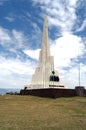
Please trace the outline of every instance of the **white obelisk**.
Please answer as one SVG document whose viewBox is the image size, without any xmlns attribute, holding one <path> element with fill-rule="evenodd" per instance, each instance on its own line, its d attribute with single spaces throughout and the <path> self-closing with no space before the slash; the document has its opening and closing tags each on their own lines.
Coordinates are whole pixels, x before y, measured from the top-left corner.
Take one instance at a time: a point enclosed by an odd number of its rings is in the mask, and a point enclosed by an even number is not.
<svg viewBox="0 0 86 130">
<path fill-rule="evenodd" d="M 60 83 L 59 79 L 58 81 L 53 81 L 53 78 L 55 75 L 59 78 L 57 71 L 54 70 L 54 60 L 53 56 L 50 55 L 50 50 L 48 36 L 48 22 L 47 17 L 45 17 L 44 22 L 43 32 L 42 41 L 42 45 L 41 50 L 39 56 L 39 61 L 38 66 L 35 71 L 35 72 L 32 77 L 32 79 L 30 85 L 26 88 L 29 89 L 37 89 L 44 88 L 55 87 L 59 87 L 57 88 L 62 87 L 60 88 L 64 87 L 63 88 L 65 87 Z"/>
</svg>

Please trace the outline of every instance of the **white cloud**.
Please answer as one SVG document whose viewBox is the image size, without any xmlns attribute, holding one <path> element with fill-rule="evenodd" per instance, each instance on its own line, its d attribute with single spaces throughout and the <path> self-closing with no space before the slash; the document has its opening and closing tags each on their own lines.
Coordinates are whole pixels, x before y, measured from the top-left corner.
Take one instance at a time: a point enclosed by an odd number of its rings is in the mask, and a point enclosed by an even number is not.
<svg viewBox="0 0 86 130">
<path fill-rule="evenodd" d="M 86 27 L 86 19 L 85 19 L 82 24 L 80 28 L 75 31 L 78 32 L 83 31 Z"/>
<path fill-rule="evenodd" d="M 15 31 L 17 30 L 12 30 L 13 38 L 14 41 L 13 41 L 16 46 L 16 48 L 22 48 L 25 41 L 24 36 L 25 35 L 21 32 Z"/>
<path fill-rule="evenodd" d="M 21 88 L 22 87 L 26 84 L 28 83 L 28 85 L 31 78 L 31 76 L 34 72 L 34 69 L 35 63 L 30 61 L 29 60 L 25 62 L 15 59 L 5 59 L 5 58 L 0 56 L 0 84 L 3 86 L 0 86 L 1 87 L 13 88 L 13 87 L 17 88 Z M 6 85 L 5 83 L 6 81 Z"/>
<path fill-rule="evenodd" d="M 10 22 L 13 22 L 15 19 L 12 17 L 6 17 L 4 18 Z"/>
<path fill-rule="evenodd" d="M 29 43 L 29 38 L 26 36 L 25 35 L 23 32 L 19 31 L 18 31 L 14 29 L 11 31 L 9 31 L 9 30 L 2 27 L 0 27 L 0 44 L 5 47 L 5 48 L 11 50 L 9 49 L 13 50 L 12 49 L 16 50 L 17 49 L 27 48 L 27 42 L 28 44 L 28 48 L 30 44 Z"/>
<path fill-rule="evenodd" d="M 77 63 L 75 63 L 75 65 L 70 67 L 68 70 L 63 71 L 62 75 L 62 79 L 61 77 L 63 83 L 69 87 L 70 88 L 74 88 L 75 86 L 79 86 L 79 81 L 80 83 L 80 85 L 85 87 L 86 89 L 86 84 L 85 80 L 86 82 L 85 76 L 86 78 L 86 65 L 81 63 L 80 66 L 80 70 L 79 69 L 79 64 Z M 80 72 L 80 75 L 79 74 L 79 70 Z M 79 75 L 80 76 L 80 80 L 79 77 Z"/>
<path fill-rule="evenodd" d="M 52 1 L 50 0 L 46 0 L 48 1 L 42 0 L 38 1 L 40 0 L 33 0 L 34 2 L 42 4 L 47 5 Z"/>
<path fill-rule="evenodd" d="M 55 45 L 54 43 L 51 49 L 51 51 L 55 58 L 55 65 L 60 66 L 66 66 L 66 67 L 70 65 L 71 59 L 76 58 L 79 56 L 77 55 L 82 55 L 84 53 L 84 49 L 85 49 L 84 43 L 83 43 L 81 38 L 75 35 L 71 34 L 64 34 L 64 36 L 59 38 L 55 41 Z"/>
<path fill-rule="evenodd" d="M 70 88 L 74 88 L 74 87 L 79 85 L 79 81 L 78 78 L 79 80 L 78 76 L 79 72 L 78 71 L 78 65 L 74 65 L 76 66 L 72 67 L 64 72 L 63 74 L 62 72 L 62 76 L 61 80 L 66 86 Z"/>
<path fill-rule="evenodd" d="M 32 74 L 33 73 L 34 63 L 34 62 L 29 61 L 29 60 L 25 62 L 21 61 L 17 59 L 13 60 L 15 59 L 5 59 L 4 57 L 0 57 L 0 69 L 4 71 L 6 75 L 7 74 L 14 73 L 19 74 L 23 74 L 27 73 Z"/>
<path fill-rule="evenodd" d="M 50 0 L 46 2 L 45 0 L 39 1 L 40 0 L 35 0 L 35 1 L 33 0 L 33 1 L 38 4 L 39 3 L 43 11 L 46 11 L 47 17 L 48 15 L 49 25 L 52 26 L 58 26 L 60 27 L 62 32 L 61 31 L 62 35 L 66 30 L 67 32 L 70 31 L 68 32 L 72 31 L 72 29 L 76 21 L 77 16 L 76 15 L 75 10 L 76 12 L 77 0 L 65 0 L 67 1 L 59 0 Z"/>
<path fill-rule="evenodd" d="M 18 60 L 23 58 L 21 53 L 21 57 L 22 58 L 18 57 L 19 51 L 18 53 L 17 49 L 20 49 L 22 53 L 23 49 L 29 48 L 29 42 L 27 40 L 27 38 L 23 33 L 16 30 L 14 30 L 10 31 L 4 28 L 0 27 L 0 43 L 3 47 L 4 49 L 5 47 L 7 51 L 8 49 L 8 56 L 9 54 L 10 58 L 9 60 L 5 55 L 6 52 L 7 54 L 7 52 L 4 51 L 2 54 L 1 52 L 0 59 L 0 74 L 1 74 L 0 78 L 0 82 L 1 86 L 0 87 L 9 87 L 7 88 L 12 87 L 21 87 L 25 85 L 23 84 L 29 84 L 29 82 L 31 78 L 31 76 L 34 72 L 35 66 L 36 66 L 36 62 L 32 62 L 32 61 L 28 59 L 27 61 L 23 60 L 25 61 Z M 10 55 L 9 51 L 14 52 L 17 56 L 17 58 L 16 59 L 12 59 L 11 55 Z M 25 45 L 28 43 L 28 47 Z M 32 56 L 32 53 L 31 54 Z M 38 56 L 38 53 L 37 54 Z M 36 54 L 35 55 L 36 57 Z"/>
<path fill-rule="evenodd" d="M 11 38 L 10 38 L 8 30 L 4 29 L 5 28 L 0 27 L 0 44 L 2 44 L 2 45 L 10 42 Z"/>
<path fill-rule="evenodd" d="M 38 60 L 39 54 L 40 49 L 35 49 L 37 50 L 24 50 L 24 53 L 31 57 L 32 58 Z"/>
</svg>

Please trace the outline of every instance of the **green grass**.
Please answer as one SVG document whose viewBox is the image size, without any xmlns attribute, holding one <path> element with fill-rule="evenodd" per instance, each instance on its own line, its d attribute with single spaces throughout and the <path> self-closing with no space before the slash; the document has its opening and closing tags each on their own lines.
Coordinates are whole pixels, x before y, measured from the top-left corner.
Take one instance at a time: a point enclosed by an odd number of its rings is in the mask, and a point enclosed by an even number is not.
<svg viewBox="0 0 86 130">
<path fill-rule="evenodd" d="M 50 98 L 43 98 L 30 96 L 26 96 L 8 95 L 3 95 L 5 96 L 0 96 L 0 130 L 86 130 L 86 97 L 81 97 L 63 98 L 52 99 Z"/>
</svg>

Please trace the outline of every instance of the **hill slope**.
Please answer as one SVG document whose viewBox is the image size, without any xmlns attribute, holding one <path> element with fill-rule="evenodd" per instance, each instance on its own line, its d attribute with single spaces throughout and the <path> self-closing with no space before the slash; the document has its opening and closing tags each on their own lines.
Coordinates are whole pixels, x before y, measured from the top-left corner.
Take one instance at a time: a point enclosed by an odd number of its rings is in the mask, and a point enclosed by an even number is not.
<svg viewBox="0 0 86 130">
<path fill-rule="evenodd" d="M 8 95 L 3 95 L 5 96 L 0 96 L 0 130 L 86 130 L 86 98 L 84 97 L 62 98 L 60 98 L 54 99 L 44 98 L 28 96 L 24 96 Z"/>
</svg>

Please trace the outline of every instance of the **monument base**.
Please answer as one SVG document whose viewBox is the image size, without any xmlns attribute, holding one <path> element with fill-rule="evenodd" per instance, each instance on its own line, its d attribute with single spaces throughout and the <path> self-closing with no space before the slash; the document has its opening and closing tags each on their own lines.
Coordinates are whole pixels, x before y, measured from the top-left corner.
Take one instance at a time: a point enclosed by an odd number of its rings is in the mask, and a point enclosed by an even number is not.
<svg viewBox="0 0 86 130">
<path fill-rule="evenodd" d="M 79 88 L 76 87 L 75 89 L 71 89 L 57 88 L 49 88 L 35 89 L 29 89 L 31 90 L 27 89 L 23 89 L 20 91 L 20 95 L 29 95 L 43 97 L 57 98 L 60 97 L 66 97 L 81 96 L 86 96 L 86 90 L 85 88 L 82 95 L 80 94 L 79 94 L 78 90 L 80 90 L 80 86 Z"/>
</svg>

